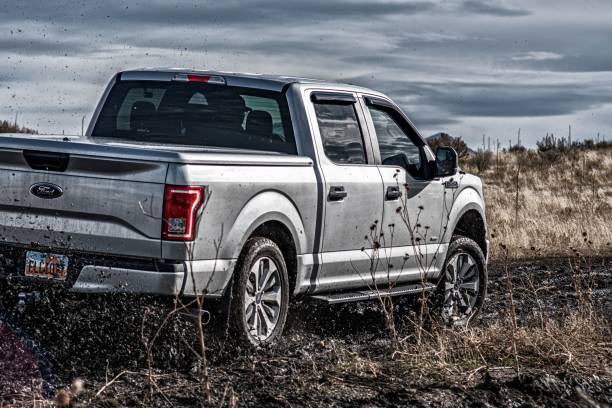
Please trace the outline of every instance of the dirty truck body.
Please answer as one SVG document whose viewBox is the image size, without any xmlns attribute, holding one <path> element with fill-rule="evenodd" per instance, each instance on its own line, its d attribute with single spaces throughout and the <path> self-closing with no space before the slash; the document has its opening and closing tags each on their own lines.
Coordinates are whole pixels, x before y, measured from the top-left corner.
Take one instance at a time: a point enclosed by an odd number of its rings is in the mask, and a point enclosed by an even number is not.
<svg viewBox="0 0 612 408">
<path fill-rule="evenodd" d="M 250 301 L 264 309 L 265 288 L 254 287 L 252 268 L 259 279 L 270 270 L 279 270 L 269 279 L 286 280 L 275 293 L 277 303 L 296 296 L 312 296 L 332 303 L 373 297 L 373 284 L 391 294 L 413 293 L 434 287 L 441 276 L 454 236 L 469 237 L 486 258 L 487 246 L 482 184 L 477 177 L 456 171 L 456 157 L 440 163 L 440 156 L 453 156 L 449 150 L 435 156 L 402 111 L 384 94 L 360 87 L 294 78 L 167 69 L 126 71 L 115 75 L 104 92 L 84 137 L 0 135 L 0 276 L 18 284 L 61 285 L 72 291 L 92 293 L 117 292 L 187 296 L 200 293 L 221 299 L 233 286 L 238 269 L 245 270 L 248 295 L 244 306 L 248 311 Z M 243 265 L 255 238 L 264 238 L 279 251 L 252 258 L 261 265 Z"/>
</svg>

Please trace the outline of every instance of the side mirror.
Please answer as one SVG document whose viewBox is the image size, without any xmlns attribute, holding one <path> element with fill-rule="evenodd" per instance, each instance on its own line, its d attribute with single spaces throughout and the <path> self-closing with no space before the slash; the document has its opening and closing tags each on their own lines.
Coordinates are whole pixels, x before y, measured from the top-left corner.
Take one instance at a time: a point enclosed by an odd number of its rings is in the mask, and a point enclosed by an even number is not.
<svg viewBox="0 0 612 408">
<path fill-rule="evenodd" d="M 436 151 L 436 176 L 439 177 L 454 176 L 458 171 L 458 156 L 455 150 L 451 147 L 438 147 Z"/>
</svg>

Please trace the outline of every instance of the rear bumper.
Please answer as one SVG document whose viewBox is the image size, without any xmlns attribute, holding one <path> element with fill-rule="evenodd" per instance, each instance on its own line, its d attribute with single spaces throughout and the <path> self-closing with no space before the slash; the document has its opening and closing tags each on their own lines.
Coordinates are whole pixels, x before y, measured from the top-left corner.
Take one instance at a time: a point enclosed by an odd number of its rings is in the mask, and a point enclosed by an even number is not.
<svg viewBox="0 0 612 408">
<path fill-rule="evenodd" d="M 198 293 L 203 293 L 208 297 L 218 298 L 222 296 L 230 280 L 235 262 L 234 260 L 203 260 L 199 261 L 188 261 L 181 264 L 177 264 L 174 272 L 165 272 L 90 265 L 84 266 L 74 284 L 69 290 L 81 293 L 117 293 L 150 294 L 176 296 L 193 296 Z"/>
<path fill-rule="evenodd" d="M 37 248 L 33 250 L 67 255 L 69 264 L 66 280 L 51 279 L 42 277 L 33 277 L 25 276 L 25 266 L 26 252 L 32 248 L 26 246 L 0 244 L 0 278 L 6 279 L 21 288 L 36 288 L 40 290 L 47 288 L 55 288 L 84 293 L 122 293 L 177 296 L 192 296 L 203 293 L 209 297 L 221 297 L 229 283 L 235 264 L 235 260 L 208 260 L 186 261 L 160 260 L 151 258 L 132 258 L 98 254 Z"/>
</svg>

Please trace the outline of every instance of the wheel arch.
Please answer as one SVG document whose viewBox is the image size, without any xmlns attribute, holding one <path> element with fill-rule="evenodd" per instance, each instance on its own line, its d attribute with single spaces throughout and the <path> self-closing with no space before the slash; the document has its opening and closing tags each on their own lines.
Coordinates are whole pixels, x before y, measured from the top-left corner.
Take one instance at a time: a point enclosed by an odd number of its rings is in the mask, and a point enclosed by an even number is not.
<svg viewBox="0 0 612 408">
<path fill-rule="evenodd" d="M 487 227 L 483 200 L 476 190 L 469 188 L 465 188 L 459 195 L 455 201 L 449 218 L 450 222 L 447 226 L 445 233 L 445 242 L 450 242 L 453 235 L 461 235 L 469 238 L 475 241 L 482 250 L 486 259 L 488 255 Z"/>
<path fill-rule="evenodd" d="M 238 259 L 248 239 L 255 236 L 262 236 L 270 239 L 278 245 L 285 259 L 290 277 L 291 291 L 293 290 L 297 273 L 297 256 L 308 251 L 308 244 L 302 219 L 297 207 L 287 196 L 277 191 L 266 191 L 258 194 L 250 199 L 240 212 L 223 242 L 220 255 L 221 258 Z"/>
</svg>

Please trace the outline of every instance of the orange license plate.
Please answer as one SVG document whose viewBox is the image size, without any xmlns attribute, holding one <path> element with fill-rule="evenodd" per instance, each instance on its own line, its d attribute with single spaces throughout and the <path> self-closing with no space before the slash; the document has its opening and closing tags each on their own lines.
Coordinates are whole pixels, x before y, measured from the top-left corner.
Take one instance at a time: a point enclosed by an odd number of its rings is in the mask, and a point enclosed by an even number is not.
<svg viewBox="0 0 612 408">
<path fill-rule="evenodd" d="M 65 280 L 67 276 L 68 266 L 68 257 L 64 255 L 55 254 L 32 251 L 27 251 L 25 262 L 25 275 L 32 277 L 40 277 L 58 280 Z"/>
</svg>

